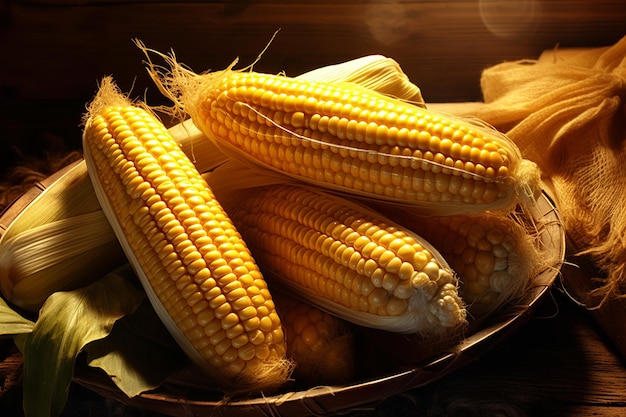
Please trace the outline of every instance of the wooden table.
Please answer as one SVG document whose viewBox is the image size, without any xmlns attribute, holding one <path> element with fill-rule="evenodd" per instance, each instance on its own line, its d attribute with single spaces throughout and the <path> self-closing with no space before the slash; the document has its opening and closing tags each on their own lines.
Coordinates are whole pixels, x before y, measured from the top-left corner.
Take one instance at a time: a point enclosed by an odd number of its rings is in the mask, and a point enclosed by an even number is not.
<svg viewBox="0 0 626 417">
<path fill-rule="evenodd" d="M 573 304 L 556 286 L 549 297 L 544 298 L 532 319 L 493 350 L 469 365 L 427 386 L 394 396 L 378 404 L 349 411 L 348 417 L 393 416 L 544 416 L 626 416 L 626 368 L 610 344 L 599 331 L 588 312 Z M 0 407 L 3 416 L 21 417 L 21 358 L 11 341 L 0 341 Z M 106 416 L 158 416 L 99 396 L 74 383 L 63 417 Z"/>
</svg>

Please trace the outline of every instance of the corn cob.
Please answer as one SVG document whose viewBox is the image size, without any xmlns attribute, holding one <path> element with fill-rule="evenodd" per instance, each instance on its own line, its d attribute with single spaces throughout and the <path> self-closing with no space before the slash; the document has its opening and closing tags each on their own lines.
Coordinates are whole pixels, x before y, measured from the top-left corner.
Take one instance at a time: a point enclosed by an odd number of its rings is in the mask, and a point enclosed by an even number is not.
<svg viewBox="0 0 626 417">
<path fill-rule="evenodd" d="M 151 63 L 148 70 L 160 89 L 189 114 L 200 130 L 233 158 L 243 159 L 317 185 L 366 196 L 412 204 L 426 209 L 448 213 L 508 208 L 536 199 L 541 191 L 539 170 L 535 164 L 523 158 L 515 144 L 499 133 L 424 109 L 348 82 L 328 83 L 231 69 L 198 75 L 178 64 L 173 57 L 166 57 L 172 72 L 163 74 Z"/>
<path fill-rule="evenodd" d="M 287 340 L 287 356 L 295 362 L 295 368 L 292 375 L 296 383 L 302 386 L 310 386 L 347 383 L 353 378 L 355 367 L 355 352 L 351 330 L 346 322 L 318 308 L 307 302 L 280 292 L 274 292 L 273 295 L 284 327 Z M 273 277 L 266 275 L 269 281 Z"/>
<path fill-rule="evenodd" d="M 457 293 L 456 277 L 441 255 L 427 242 L 363 206 L 320 190 L 296 185 L 274 185 L 267 187 L 257 187 L 232 199 L 220 197 L 260 265 L 276 277 L 275 285 L 288 288 L 305 298 L 315 305 L 355 324 L 396 332 L 429 335 L 448 333 L 464 324 L 466 311 Z"/>
<path fill-rule="evenodd" d="M 459 294 L 467 304 L 468 311 L 475 319 L 483 317 L 496 310 L 507 302 L 511 302 L 522 295 L 531 283 L 533 277 L 549 264 L 549 260 L 542 258 L 535 243 L 535 232 L 532 226 L 500 213 L 486 212 L 473 215 L 460 215 L 441 217 L 425 217 L 405 209 L 376 206 L 381 212 L 424 237 L 439 250 L 459 277 Z"/>
<path fill-rule="evenodd" d="M 156 311 L 182 348 L 196 364 L 219 381 L 223 389 L 250 390 L 271 389 L 283 384 L 292 368 L 285 357 L 284 333 L 271 296 L 264 280 L 247 247 L 201 176 L 164 127 L 151 113 L 130 103 L 117 89 L 110 78 L 105 78 L 86 118 L 83 140 L 85 158 L 97 197 L 131 263 L 135 269 Z"/>
</svg>

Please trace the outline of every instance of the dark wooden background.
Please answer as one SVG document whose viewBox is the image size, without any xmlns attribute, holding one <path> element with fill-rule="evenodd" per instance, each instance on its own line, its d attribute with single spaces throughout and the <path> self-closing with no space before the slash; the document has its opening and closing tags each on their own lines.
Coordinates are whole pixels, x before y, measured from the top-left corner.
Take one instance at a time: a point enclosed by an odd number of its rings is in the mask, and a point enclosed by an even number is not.
<svg viewBox="0 0 626 417">
<path fill-rule="evenodd" d="M 241 1 L 87 0 L 3 0 L 0 5 L 0 167 L 5 167 L 26 155 L 80 148 L 80 120 L 84 107 L 96 90 L 97 81 L 106 75 L 112 75 L 123 90 L 139 97 L 146 96 L 150 104 L 159 104 L 162 99 L 145 72 L 142 53 L 131 43 L 133 38 L 140 38 L 150 47 L 163 51 L 174 50 L 180 60 L 196 71 L 223 68 L 238 56 L 242 65 L 251 64 L 276 31 L 281 30 L 255 68 L 272 73 L 283 71 L 290 75 L 364 55 L 378 53 L 395 58 L 414 82 L 420 86 L 428 102 L 481 100 L 479 77 L 485 67 L 507 60 L 537 57 L 543 50 L 558 47 L 592 47 L 612 44 L 626 34 L 626 0 L 386 0 L 322 0 L 307 2 L 280 0 Z"/>
<path fill-rule="evenodd" d="M 3 93 L 20 100 L 86 100 L 95 88 L 95 81 L 104 75 L 112 74 L 127 91 L 132 87 L 138 94 L 151 84 L 143 72 L 142 54 L 130 41 L 134 38 L 142 39 L 148 46 L 164 51 L 173 48 L 180 59 L 198 71 L 223 68 L 238 56 L 243 64 L 251 63 L 277 29 L 281 31 L 256 67 L 261 71 L 277 72 L 283 70 L 292 75 L 317 67 L 368 54 L 379 53 L 396 58 L 413 81 L 422 87 L 429 101 L 475 100 L 480 98 L 478 79 L 482 69 L 503 60 L 536 57 L 542 50 L 557 47 L 588 47 L 613 43 L 626 33 L 626 2 L 619 0 L 425 0 L 401 1 L 330 0 L 303 2 L 282 0 L 240 1 L 157 1 L 23 0 L 8 2 L 1 12 L 2 20 L 3 63 L 0 69 Z"/>
</svg>

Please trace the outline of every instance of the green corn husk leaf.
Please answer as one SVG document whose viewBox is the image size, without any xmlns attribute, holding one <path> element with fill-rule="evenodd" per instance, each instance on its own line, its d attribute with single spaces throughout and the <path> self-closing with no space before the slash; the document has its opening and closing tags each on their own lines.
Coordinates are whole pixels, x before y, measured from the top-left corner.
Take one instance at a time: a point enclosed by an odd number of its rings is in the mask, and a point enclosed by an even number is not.
<svg viewBox="0 0 626 417">
<path fill-rule="evenodd" d="M 0 337 L 7 336 L 12 336 L 31 333 L 35 324 L 35 323 L 19 314 L 9 306 L 3 298 L 0 298 Z"/>
<path fill-rule="evenodd" d="M 84 287 L 73 291 L 53 293 L 43 306 L 32 333 L 19 337 L 18 345 L 22 351 L 24 360 L 24 381 L 23 385 L 24 411 L 26 417 L 56 417 L 61 414 L 68 398 L 69 387 L 73 376 L 75 362 L 78 355 L 88 343 L 106 337 L 117 320 L 135 311 L 146 295 L 136 283 L 130 267 L 125 266 Z"/>
<path fill-rule="evenodd" d="M 158 387 L 166 379 L 174 373 L 182 370 L 190 365 L 188 358 L 178 346 L 149 303 L 145 300 L 134 313 L 119 320 L 108 337 L 93 342 L 85 347 L 88 364 L 93 367 L 98 367 L 105 371 L 120 390 L 129 397 L 133 397 L 141 393 Z"/>
</svg>

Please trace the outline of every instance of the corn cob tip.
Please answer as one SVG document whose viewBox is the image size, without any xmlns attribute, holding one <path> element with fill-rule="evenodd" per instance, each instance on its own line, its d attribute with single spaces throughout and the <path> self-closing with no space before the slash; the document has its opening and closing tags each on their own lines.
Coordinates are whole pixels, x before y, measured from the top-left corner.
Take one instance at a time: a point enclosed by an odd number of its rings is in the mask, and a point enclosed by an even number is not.
<svg viewBox="0 0 626 417">
<path fill-rule="evenodd" d="M 221 77 L 232 71 L 239 60 L 235 59 L 226 69 L 220 71 L 197 73 L 180 63 L 173 52 L 166 54 L 147 47 L 142 41 L 136 39 L 134 42 L 146 57 L 147 72 L 161 93 L 173 103 L 173 107 L 162 110 L 181 120 L 185 119 L 187 114 L 193 119 L 197 117 L 195 110 L 199 101 L 203 95 L 203 91 Z M 165 61 L 170 70 L 166 70 L 152 62 L 151 55 L 155 55 Z"/>
<path fill-rule="evenodd" d="M 265 394 L 270 394 L 283 386 L 291 377 L 297 364 L 291 359 L 284 356 L 273 356 L 264 360 L 255 366 L 237 375 L 229 385 L 225 385 L 231 395 L 239 392 L 246 393 L 259 390 Z"/>
<path fill-rule="evenodd" d="M 414 333 L 426 337 L 439 337 L 456 333 L 455 329 L 463 328 L 467 323 L 467 312 L 465 302 L 459 295 L 457 278 L 450 269 L 440 268 L 439 277 L 433 282 L 420 288 L 416 288 L 416 294 L 410 301 L 407 309 L 411 312 L 410 316 L 414 323 L 419 323 L 415 328 L 420 329 Z"/>
<path fill-rule="evenodd" d="M 541 196 L 543 189 L 540 169 L 536 163 L 527 159 L 521 159 L 516 171 L 516 177 L 520 179 L 517 185 L 516 194 L 519 195 L 522 202 L 534 202 Z"/>
<path fill-rule="evenodd" d="M 92 116 L 100 112 L 107 106 L 127 106 L 132 104 L 131 100 L 121 91 L 111 76 L 104 76 L 98 85 L 97 93 L 88 105 L 87 104 L 86 112 L 83 116 L 82 123 L 85 127 L 92 117 Z"/>
</svg>

